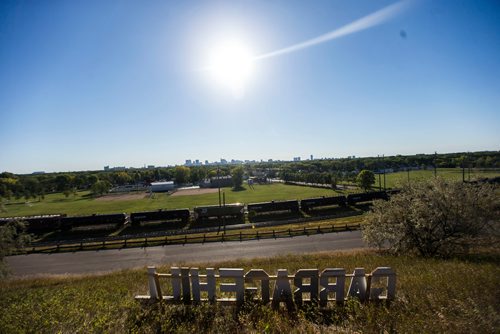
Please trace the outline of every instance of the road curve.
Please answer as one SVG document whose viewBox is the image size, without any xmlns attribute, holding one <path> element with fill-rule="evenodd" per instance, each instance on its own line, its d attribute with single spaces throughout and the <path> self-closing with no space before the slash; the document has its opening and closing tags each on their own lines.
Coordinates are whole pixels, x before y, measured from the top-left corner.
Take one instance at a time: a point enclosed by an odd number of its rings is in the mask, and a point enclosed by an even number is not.
<svg viewBox="0 0 500 334">
<path fill-rule="evenodd" d="M 12 274 L 16 277 L 38 275 L 76 274 L 93 274 L 152 265 L 178 265 L 191 262 L 209 262 L 250 258 L 266 257 L 279 255 L 341 250 L 360 248 L 364 247 L 360 231 L 351 231 L 290 238 L 257 240 L 238 242 L 196 244 L 161 246 L 142 248 L 132 248 L 117 250 L 86 251 L 71 253 L 37 254 L 11 256 L 6 258 Z"/>
</svg>

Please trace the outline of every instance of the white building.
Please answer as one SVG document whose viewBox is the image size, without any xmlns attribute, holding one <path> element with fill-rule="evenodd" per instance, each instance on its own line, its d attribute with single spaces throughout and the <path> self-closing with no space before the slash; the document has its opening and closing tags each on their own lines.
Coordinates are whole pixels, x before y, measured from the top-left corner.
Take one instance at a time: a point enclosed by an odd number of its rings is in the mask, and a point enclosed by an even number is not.
<svg viewBox="0 0 500 334">
<path fill-rule="evenodd" d="M 151 191 L 154 192 L 166 192 L 174 189 L 174 182 L 172 181 L 162 181 L 160 182 L 152 182 L 151 185 Z"/>
</svg>

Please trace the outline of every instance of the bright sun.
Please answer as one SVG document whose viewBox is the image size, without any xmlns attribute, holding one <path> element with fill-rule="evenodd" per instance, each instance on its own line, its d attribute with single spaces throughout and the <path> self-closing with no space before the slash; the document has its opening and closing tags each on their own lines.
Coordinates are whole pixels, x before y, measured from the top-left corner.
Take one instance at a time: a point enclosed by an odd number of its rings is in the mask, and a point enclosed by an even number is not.
<svg viewBox="0 0 500 334">
<path fill-rule="evenodd" d="M 245 85 L 251 77 L 253 70 L 253 57 L 251 52 L 248 47 L 238 42 L 228 42 L 214 47 L 210 55 L 209 71 L 214 80 L 221 85 L 231 90 L 235 96 L 241 96 L 244 92 Z"/>
</svg>

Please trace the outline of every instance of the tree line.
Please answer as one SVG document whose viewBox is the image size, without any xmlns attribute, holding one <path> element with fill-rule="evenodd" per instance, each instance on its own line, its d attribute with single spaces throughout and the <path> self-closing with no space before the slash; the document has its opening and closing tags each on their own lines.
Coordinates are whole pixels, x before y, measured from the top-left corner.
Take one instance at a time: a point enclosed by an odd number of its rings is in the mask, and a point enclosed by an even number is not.
<svg viewBox="0 0 500 334">
<path fill-rule="evenodd" d="M 47 193 L 61 192 L 68 196 L 82 190 L 89 190 L 95 194 L 102 194 L 107 192 L 111 187 L 130 184 L 148 184 L 155 181 L 174 181 L 178 184 L 198 184 L 205 179 L 220 176 L 233 175 L 240 187 L 244 175 L 251 176 L 261 176 L 271 178 L 278 177 L 286 181 L 294 181 L 335 185 L 339 182 L 356 182 L 356 177 L 361 170 L 381 171 L 385 169 L 402 170 L 409 168 L 427 168 L 431 167 L 446 168 L 462 167 L 481 168 L 500 168 L 500 152 L 472 152 L 474 153 L 422 154 L 405 156 L 399 155 L 387 157 L 347 158 L 318 160 L 295 162 L 267 162 L 243 164 L 235 175 L 234 166 L 229 165 L 213 166 L 190 166 L 162 167 L 151 169 L 130 169 L 119 171 L 91 171 L 21 175 L 6 172 L 0 173 L 0 198 L 23 198 L 27 199 L 34 198 L 43 199 Z"/>
<path fill-rule="evenodd" d="M 217 170 L 215 166 L 200 166 L 192 167 L 179 166 L 175 167 L 171 167 L 151 169 L 132 169 L 120 171 L 96 171 L 80 172 L 52 173 L 33 175 L 19 175 L 8 172 L 0 173 L 0 198 L 11 199 L 18 199 L 23 198 L 27 200 L 32 198 L 42 200 L 46 194 L 58 192 L 65 194 L 68 197 L 78 191 L 89 190 L 93 193 L 98 195 L 106 193 L 111 187 L 133 184 L 141 184 L 146 185 L 156 181 L 174 181 L 178 184 L 197 184 L 207 178 L 214 177 L 218 175 L 222 176 L 231 175 L 231 167 L 227 166 L 221 167 Z"/>
<path fill-rule="evenodd" d="M 268 164 L 268 168 L 278 168 L 280 171 L 280 177 L 286 181 L 291 181 L 313 183 L 330 184 L 334 185 L 340 182 L 356 183 L 356 178 L 359 172 L 363 170 L 370 170 L 376 172 L 391 171 L 398 171 L 410 169 L 451 168 L 500 168 L 500 152 L 475 152 L 471 153 L 429 154 L 422 154 L 407 156 L 400 155 L 385 157 L 351 158 L 333 159 L 280 163 Z"/>
</svg>

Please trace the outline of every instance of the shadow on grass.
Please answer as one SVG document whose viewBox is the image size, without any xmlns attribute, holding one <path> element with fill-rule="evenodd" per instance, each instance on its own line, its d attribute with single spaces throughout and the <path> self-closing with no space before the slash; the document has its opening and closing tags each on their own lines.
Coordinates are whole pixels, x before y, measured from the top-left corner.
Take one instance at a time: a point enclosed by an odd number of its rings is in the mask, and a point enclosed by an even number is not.
<svg viewBox="0 0 500 334">
<path fill-rule="evenodd" d="M 120 231 L 117 235 L 126 235 L 139 234 L 149 232 L 154 232 L 169 231 L 180 230 L 185 228 L 187 224 L 183 222 L 178 222 L 175 221 L 171 222 L 153 222 L 143 223 L 139 226 L 135 226 L 129 225 Z"/>
<path fill-rule="evenodd" d="M 226 219 L 218 218 L 211 218 L 209 219 L 204 219 L 200 221 L 192 221 L 189 227 L 190 228 L 196 228 L 217 227 L 226 225 L 230 225 L 243 224 L 244 220 L 240 218 L 224 218 Z"/>
<path fill-rule="evenodd" d="M 488 263 L 500 265 L 500 250 L 496 247 L 486 247 L 486 248 L 475 250 L 471 253 L 457 256 L 452 259 L 462 262 L 479 264 L 484 263 Z M 498 244 L 500 240 L 496 240 L 496 244 Z"/>
<path fill-rule="evenodd" d="M 307 214 L 312 217 L 330 216 L 343 217 L 350 216 L 359 215 L 364 213 L 364 210 L 361 209 L 357 210 L 351 207 L 341 207 L 337 206 L 335 207 L 331 206 L 333 207 L 324 207 L 316 209 L 308 210 Z"/>
<path fill-rule="evenodd" d="M 48 241 L 69 240 L 77 240 L 89 238 L 105 237 L 110 235 L 116 229 L 109 229 L 102 228 L 98 229 L 72 230 L 68 231 L 57 231 L 53 233 L 46 235 L 37 241 L 44 242 Z"/>
</svg>

